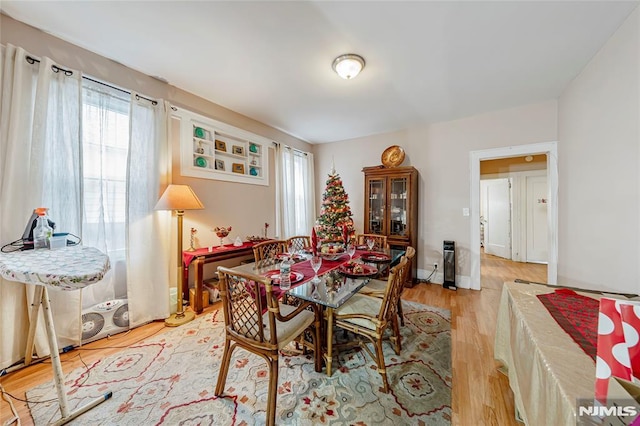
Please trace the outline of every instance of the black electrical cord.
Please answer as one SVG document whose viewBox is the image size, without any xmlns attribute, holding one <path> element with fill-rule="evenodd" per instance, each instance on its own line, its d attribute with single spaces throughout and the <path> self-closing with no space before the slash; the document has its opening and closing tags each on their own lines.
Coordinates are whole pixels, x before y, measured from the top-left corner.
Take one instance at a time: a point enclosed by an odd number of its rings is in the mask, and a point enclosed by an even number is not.
<svg viewBox="0 0 640 426">
<path fill-rule="evenodd" d="M 434 267 L 433 271 L 430 274 L 426 279 L 421 279 L 417 281 L 419 282 L 425 282 L 429 283 L 432 277 L 433 277 L 437 270 L 437 267 Z"/>
<path fill-rule="evenodd" d="M 24 246 L 24 243 L 22 238 L 17 240 L 16 240 L 5 245 L 0 249 L 1 252 L 6 253 L 10 253 L 14 251 L 22 250 Z"/>
<path fill-rule="evenodd" d="M 8 392 L 4 391 L 4 394 L 17 401 L 29 404 L 34 404 L 47 403 L 51 402 L 58 401 L 58 398 L 51 399 L 38 401 L 23 399 L 15 396 Z M 78 353 L 77 356 L 80 360 L 84 366 L 86 371 L 86 376 L 84 380 L 77 386 L 82 386 L 88 379 L 90 375 L 90 371 L 88 366 L 82 358 L 80 353 Z M 70 360 L 65 361 L 71 361 Z"/>
<path fill-rule="evenodd" d="M 5 253 L 9 253 L 21 250 L 25 250 L 26 244 L 23 238 L 19 239 L 4 245 L 0 250 L 1 252 Z M 73 237 L 76 241 L 67 240 L 67 246 L 74 246 L 79 245 L 82 240 L 76 235 L 71 233 L 67 233 L 67 236 Z M 33 248 L 32 243 L 29 249 Z"/>
<path fill-rule="evenodd" d="M 157 334 L 165 328 L 159 328 L 159 329 L 142 338 L 131 344 L 126 346 L 108 346 L 97 348 L 85 348 L 81 347 L 73 348 L 79 351 L 96 351 L 107 349 L 125 349 L 130 347 L 136 344 Z M 33 404 L 46 403 L 50 402 L 57 401 L 57 398 L 53 399 L 39 401 L 35 401 L 23 399 L 17 397 L 5 391 L 4 390 L 4 394 L 17 401 L 23 402 L 29 404 Z M 63 362 L 68 362 L 78 357 L 83 364 L 86 370 L 86 376 L 82 383 L 77 386 L 82 386 L 89 378 L 90 371 L 88 366 L 82 358 L 80 352 L 77 355 L 69 359 L 64 360 Z M 46 361 L 42 361 L 45 363 L 51 363 Z"/>
</svg>

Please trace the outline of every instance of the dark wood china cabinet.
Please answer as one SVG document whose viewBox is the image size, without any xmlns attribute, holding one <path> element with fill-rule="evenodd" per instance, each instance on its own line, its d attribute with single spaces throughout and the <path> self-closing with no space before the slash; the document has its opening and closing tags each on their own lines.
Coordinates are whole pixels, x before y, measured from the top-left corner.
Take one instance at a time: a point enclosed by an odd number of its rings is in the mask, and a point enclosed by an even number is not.
<svg viewBox="0 0 640 426">
<path fill-rule="evenodd" d="M 376 166 L 363 168 L 365 179 L 364 233 L 386 235 L 390 247 L 404 247 L 411 246 L 417 250 L 418 232 L 418 171 L 413 167 L 391 167 Z M 417 253 L 412 264 L 411 276 L 407 281 L 407 285 L 412 285 L 416 278 L 417 264 Z"/>
</svg>

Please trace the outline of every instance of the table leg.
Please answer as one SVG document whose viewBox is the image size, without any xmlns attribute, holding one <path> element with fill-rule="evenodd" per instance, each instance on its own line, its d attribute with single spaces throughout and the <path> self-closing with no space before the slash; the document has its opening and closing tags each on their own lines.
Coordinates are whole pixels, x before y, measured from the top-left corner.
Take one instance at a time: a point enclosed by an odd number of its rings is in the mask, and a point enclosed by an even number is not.
<svg viewBox="0 0 640 426">
<path fill-rule="evenodd" d="M 56 422 L 55 425 L 61 425 L 65 424 L 97 405 L 112 397 L 112 392 L 107 392 L 101 397 L 91 402 L 71 413 L 69 411 L 66 390 L 64 384 L 64 377 L 60 359 L 56 335 L 53 321 L 53 317 L 46 287 L 42 286 L 37 286 L 42 288 L 41 300 L 44 311 L 44 318 L 50 350 L 50 354 L 54 375 L 54 381 L 58 397 L 58 402 L 60 407 L 61 419 Z"/>
<path fill-rule="evenodd" d="M 44 287 L 36 284 L 33 301 L 31 306 L 30 325 L 27 341 L 24 365 L 28 367 L 31 363 L 33 355 L 35 335 L 41 304 L 42 304 Z"/>
<path fill-rule="evenodd" d="M 49 344 L 51 361 L 54 372 L 54 380 L 58 396 L 58 400 L 62 417 L 65 418 L 69 416 L 68 404 L 64 387 L 64 378 L 60 359 L 59 352 L 51 310 L 48 297 L 48 292 L 44 286 L 38 286 L 43 288 L 42 296 L 41 299 L 44 310 L 44 318 L 47 334 Z"/>
<path fill-rule="evenodd" d="M 314 304 L 313 307 L 315 319 L 315 336 L 313 336 L 314 341 L 316 344 L 316 350 L 321 353 L 317 354 L 314 349 L 315 370 L 317 372 L 322 372 L 322 348 L 323 348 L 321 336 L 322 336 L 323 312 L 322 308 L 319 304 Z"/>
<path fill-rule="evenodd" d="M 203 310 L 202 296 L 203 286 L 203 272 L 204 258 L 198 257 L 193 261 L 194 269 L 194 291 L 195 293 L 193 310 L 199 315 Z"/>
<path fill-rule="evenodd" d="M 189 265 L 184 263 L 182 263 L 183 267 L 183 274 L 182 287 L 183 288 L 179 289 L 178 295 L 179 293 L 182 297 L 182 300 L 189 300 Z"/>
<path fill-rule="evenodd" d="M 327 307 L 326 311 L 327 327 L 327 352 L 325 355 L 326 372 L 328 376 L 332 376 L 332 356 L 333 334 L 333 308 Z"/>
</svg>

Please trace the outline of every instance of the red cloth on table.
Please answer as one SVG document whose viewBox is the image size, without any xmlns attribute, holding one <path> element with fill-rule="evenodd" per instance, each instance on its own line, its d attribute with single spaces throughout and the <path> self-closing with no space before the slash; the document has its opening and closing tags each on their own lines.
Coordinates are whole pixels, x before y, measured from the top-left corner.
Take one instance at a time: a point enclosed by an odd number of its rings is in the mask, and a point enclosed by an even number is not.
<svg viewBox="0 0 640 426">
<path fill-rule="evenodd" d="M 311 280 L 315 275 L 309 259 L 295 264 L 291 268 L 292 272 L 298 272 L 303 274 L 304 278 L 299 282 L 291 285 L 292 289 Z M 348 261 L 348 254 L 344 254 L 334 261 L 323 259 L 321 267 L 318 271 L 318 275 L 321 275 L 327 272 L 329 272 L 337 268 L 344 263 Z M 285 292 L 280 289 L 279 287 L 274 285 L 273 288 L 273 293 L 276 298 L 280 299 Z M 356 251 L 352 259 L 358 259 L 362 254 L 368 251 Z M 266 297 L 266 290 L 261 285 L 261 297 Z"/>
<path fill-rule="evenodd" d="M 587 354 L 595 361 L 596 357 L 599 302 L 598 300 L 578 294 L 574 291 L 569 289 L 558 289 L 552 293 L 537 295 L 539 299 L 563 330 L 568 333 L 571 337 L 582 349 Z"/>
<path fill-rule="evenodd" d="M 219 253 L 230 253 L 236 251 L 243 250 L 247 248 L 253 247 L 254 243 L 252 242 L 244 242 L 242 246 L 234 246 L 233 244 L 221 246 L 214 246 L 212 251 L 210 253 L 208 248 L 200 248 L 193 251 L 183 251 L 183 262 L 186 267 L 192 262 L 195 257 L 205 255 Z"/>
</svg>

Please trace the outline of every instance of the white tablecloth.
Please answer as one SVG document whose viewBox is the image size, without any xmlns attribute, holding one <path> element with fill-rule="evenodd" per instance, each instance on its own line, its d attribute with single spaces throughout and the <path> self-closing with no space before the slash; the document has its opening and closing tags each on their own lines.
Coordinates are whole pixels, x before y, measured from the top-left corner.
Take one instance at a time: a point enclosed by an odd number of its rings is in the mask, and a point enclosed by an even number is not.
<svg viewBox="0 0 640 426">
<path fill-rule="evenodd" d="M 536 284 L 504 283 L 498 315 L 494 353 L 495 359 L 501 362 L 507 370 L 510 386 L 514 394 L 516 408 L 527 425 L 576 425 L 576 399 L 581 398 L 594 398 L 595 363 L 557 323 L 536 295 L 553 292 L 555 288 Z M 599 300 L 601 296 L 597 294 L 577 292 Z"/>
<path fill-rule="evenodd" d="M 74 246 L 53 250 L 43 249 L 35 250 L 17 251 L 9 253 L 0 253 L 0 276 L 8 280 L 31 284 L 43 285 L 60 290 L 78 290 L 101 280 L 109 269 L 110 265 L 108 256 L 94 247 Z"/>
</svg>

